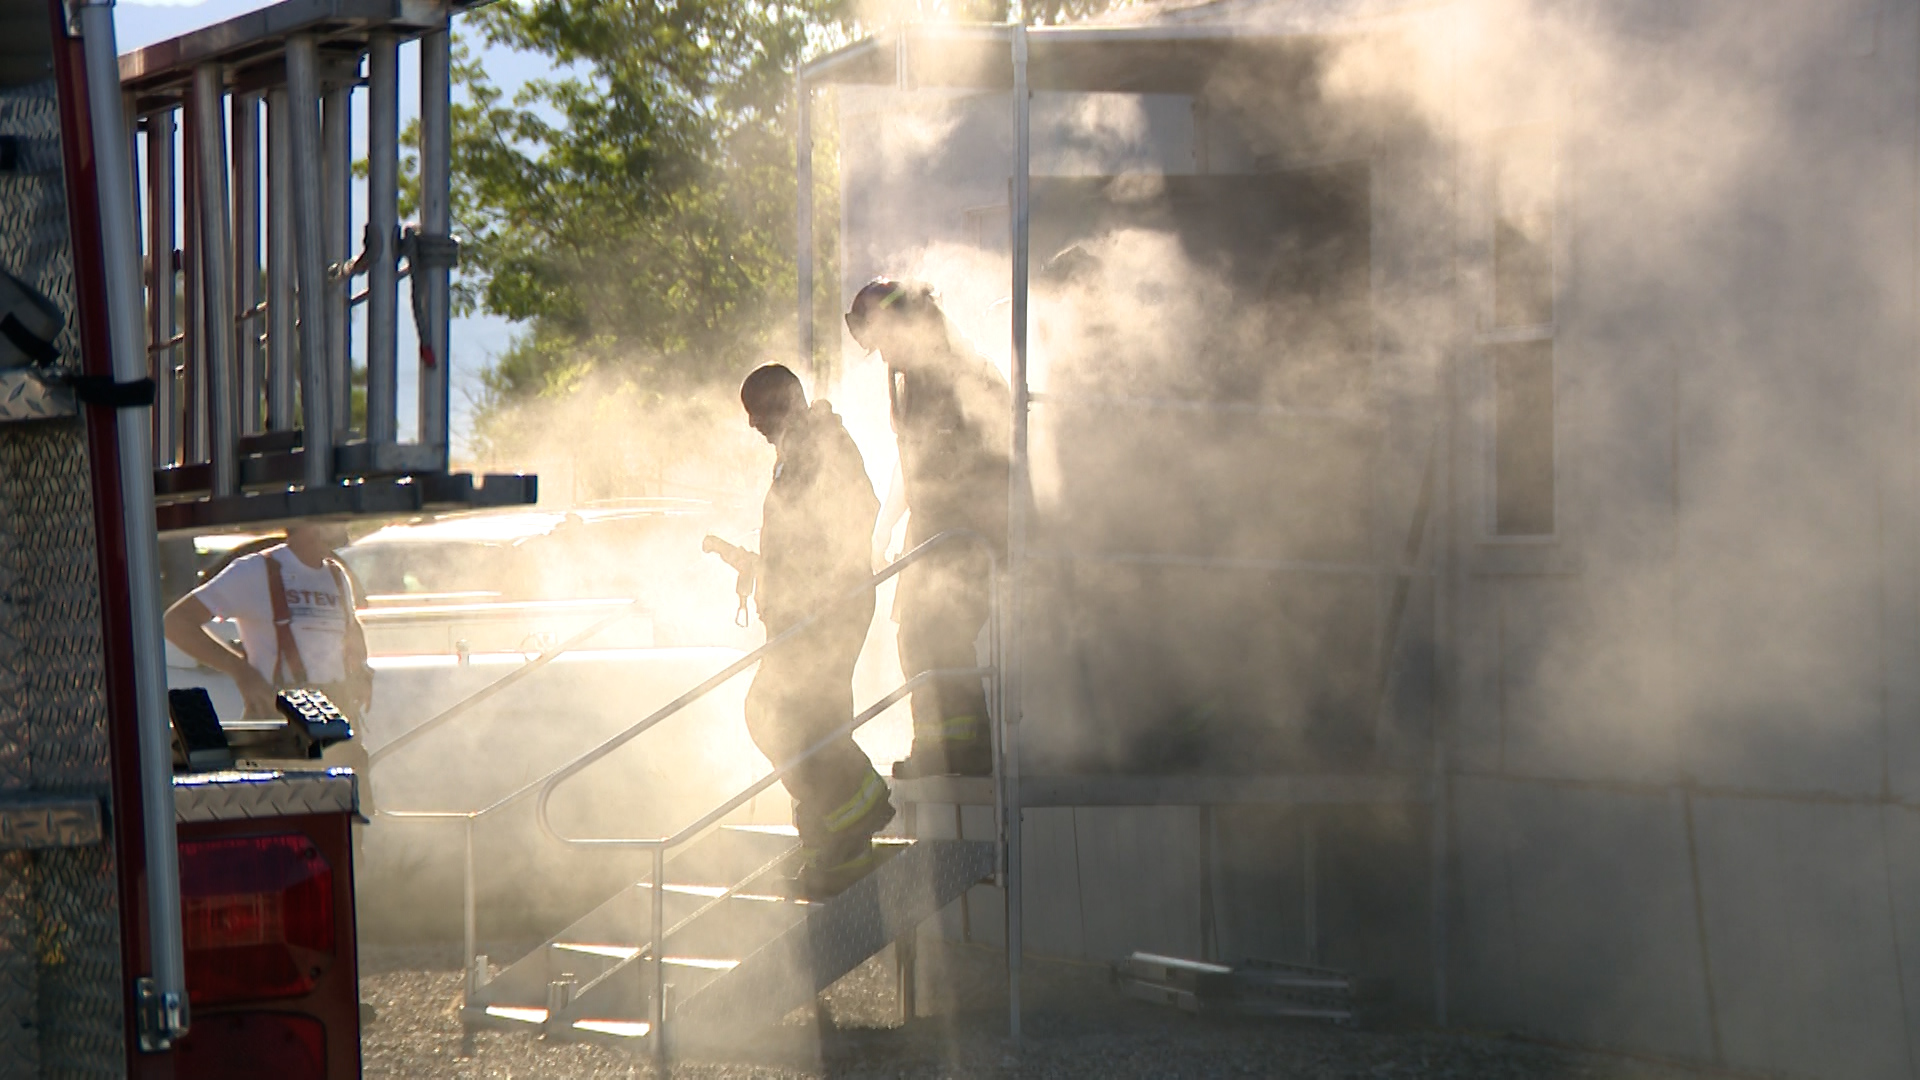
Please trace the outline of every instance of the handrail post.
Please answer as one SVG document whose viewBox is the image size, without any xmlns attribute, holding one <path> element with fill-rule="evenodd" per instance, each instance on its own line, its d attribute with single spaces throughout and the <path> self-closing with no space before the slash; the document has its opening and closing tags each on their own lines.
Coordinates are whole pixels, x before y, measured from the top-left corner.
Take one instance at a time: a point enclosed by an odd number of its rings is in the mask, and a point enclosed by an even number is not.
<svg viewBox="0 0 1920 1080">
<path fill-rule="evenodd" d="M 652 849 L 652 901 L 650 913 L 651 928 L 653 992 L 650 1010 L 651 1014 L 654 1057 L 657 1065 L 664 1067 L 668 1061 L 665 1036 L 665 1005 L 664 950 L 665 877 L 664 873 L 665 845 L 655 845 Z"/>
<path fill-rule="evenodd" d="M 470 972 L 474 970 L 477 953 L 477 903 L 475 877 L 474 816 L 470 814 L 464 818 L 464 849 L 465 855 L 463 893 L 464 939 L 464 956 Z"/>
</svg>

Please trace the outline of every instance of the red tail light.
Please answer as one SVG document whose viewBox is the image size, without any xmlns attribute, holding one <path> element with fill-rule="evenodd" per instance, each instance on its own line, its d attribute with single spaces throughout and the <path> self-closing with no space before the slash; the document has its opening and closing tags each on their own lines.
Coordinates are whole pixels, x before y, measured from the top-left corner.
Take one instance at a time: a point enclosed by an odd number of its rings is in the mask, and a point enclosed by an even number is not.
<svg viewBox="0 0 1920 1080">
<path fill-rule="evenodd" d="M 186 841 L 179 844 L 189 1000 L 196 1005 L 297 996 L 308 993 L 331 959 L 335 948 L 332 868 L 308 838 L 297 833 L 265 836 Z"/>
</svg>

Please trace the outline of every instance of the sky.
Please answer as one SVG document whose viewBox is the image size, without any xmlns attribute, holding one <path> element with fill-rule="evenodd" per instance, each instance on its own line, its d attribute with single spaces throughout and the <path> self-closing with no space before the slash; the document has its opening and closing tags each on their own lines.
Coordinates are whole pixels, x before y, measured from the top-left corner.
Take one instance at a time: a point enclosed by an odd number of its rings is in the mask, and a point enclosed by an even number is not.
<svg viewBox="0 0 1920 1080">
<path fill-rule="evenodd" d="M 181 2 L 146 0 L 122 0 L 114 6 L 118 47 L 123 54 L 271 5 L 255 0 L 188 0 Z M 454 319 L 451 329 L 451 347 L 454 378 L 452 395 L 453 453 L 461 457 L 472 431 L 471 397 L 479 392 L 479 374 L 507 346 L 514 325 L 499 317 L 480 315 Z M 549 71 L 543 58 L 503 48 L 489 48 L 481 52 L 490 75 L 509 95 L 522 83 Z M 416 345 L 403 282 L 401 301 L 400 351 L 401 357 L 399 408 L 402 438 L 410 438 L 417 407 L 413 366 L 406 359 L 415 355 Z M 408 46 L 401 50 L 401 103 L 403 128 L 418 112 L 418 72 L 415 48 Z M 365 133 L 363 124 L 353 132 L 356 158 L 365 155 Z M 356 184 L 356 237 L 364 220 L 363 197 Z"/>
</svg>

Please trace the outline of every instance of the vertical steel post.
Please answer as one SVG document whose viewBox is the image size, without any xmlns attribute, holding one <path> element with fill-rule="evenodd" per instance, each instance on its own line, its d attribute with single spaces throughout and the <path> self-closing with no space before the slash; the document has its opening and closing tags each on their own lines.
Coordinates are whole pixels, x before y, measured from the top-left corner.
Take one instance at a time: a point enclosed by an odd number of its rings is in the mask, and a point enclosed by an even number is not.
<svg viewBox="0 0 1920 1080">
<path fill-rule="evenodd" d="M 664 977 L 665 891 L 664 865 L 665 847 L 657 844 L 652 849 L 652 903 L 650 912 L 653 989 L 650 1008 L 651 1032 L 653 1039 L 653 1051 L 656 1062 L 664 1065 L 667 1059 L 664 1027 L 666 986 Z"/>
<path fill-rule="evenodd" d="M 350 362 L 350 315 L 349 304 L 352 276 L 348 268 L 352 261 L 350 168 L 351 164 L 351 85 L 325 90 L 321 137 L 323 252 L 327 278 L 325 287 L 326 361 L 331 392 L 331 417 L 336 439 L 352 426 Z"/>
<path fill-rule="evenodd" d="M 148 327 L 152 377 L 156 387 L 152 425 L 155 466 L 167 466 L 176 463 L 180 440 L 176 369 L 180 350 L 172 342 L 177 331 L 176 306 L 176 124 L 173 109 L 155 112 L 146 121 L 148 261 Z"/>
<path fill-rule="evenodd" d="M 268 93 L 267 206 L 267 430 L 282 431 L 294 429 L 295 388 L 298 377 L 299 342 L 296 337 L 295 280 L 296 253 L 292 183 L 289 96 L 285 88 L 277 88 Z"/>
<path fill-rule="evenodd" d="M 296 280 L 298 290 L 300 377 L 305 487 L 316 491 L 332 483 L 333 431 L 326 338 L 326 272 L 322 251 L 321 186 L 312 168 L 302 166 L 320 159 L 318 60 L 316 42 L 310 34 L 295 34 L 287 40 L 288 120 Z"/>
<path fill-rule="evenodd" d="M 217 63 L 200 64 L 193 72 L 193 106 L 195 121 L 196 189 L 199 212 L 203 310 L 205 314 L 205 367 L 208 409 L 207 435 L 212 469 L 211 494 L 217 498 L 235 495 L 239 492 L 238 450 L 235 427 L 233 283 L 231 261 L 232 245 L 225 118 L 223 114 L 223 72 Z"/>
<path fill-rule="evenodd" d="M 463 923 L 464 937 L 463 958 L 470 972 L 474 969 L 477 952 L 477 918 L 475 877 L 474 816 L 470 814 L 464 818 L 464 840 Z"/>
<path fill-rule="evenodd" d="M 1007 953 L 1011 1036 L 1017 1043 L 1021 1036 L 1020 984 L 1023 946 L 1021 801 L 1019 786 L 1019 730 L 1023 698 L 1020 621 L 1029 481 L 1028 446 L 1028 339 L 1030 105 L 1028 79 L 1028 43 L 1025 25 L 1012 27 L 1014 155 L 1010 207 L 1012 242 L 1011 340 L 1012 436 L 1010 451 L 1009 524 L 1006 587 L 1002 595 L 1004 627 L 1002 641 L 1006 663 L 1002 673 L 1007 785 L 1007 814 L 1002 824 L 1007 842 Z"/>
<path fill-rule="evenodd" d="M 152 1029 L 142 1041 L 146 1049 L 163 1049 L 188 1030 L 188 1016 L 165 667 L 158 588 L 158 559 L 148 410 L 128 406 L 115 411 L 127 571 L 131 609 L 144 845 L 146 858 L 149 948 L 156 995 Z M 89 105 L 98 192 L 113 376 L 118 381 L 135 382 L 148 374 L 142 329 L 137 230 L 134 225 L 133 177 L 122 111 L 111 0 L 91 0 L 79 7 L 87 82 L 94 89 Z"/>
<path fill-rule="evenodd" d="M 822 373 L 816 366 L 814 283 L 814 263 L 813 152 L 811 90 L 803 74 L 796 79 L 797 134 L 796 141 L 797 188 L 797 250 L 798 358 L 803 370 L 812 376 L 816 395 L 830 392 Z"/>
<path fill-rule="evenodd" d="M 393 33 L 383 32 L 372 35 L 368 55 L 368 166 L 366 256 L 368 261 L 366 435 L 377 464 L 381 449 L 397 442 L 397 286 L 395 242 L 397 231 L 397 175 L 399 148 L 399 40 Z"/>
<path fill-rule="evenodd" d="M 260 94 L 235 92 L 231 97 L 232 187 L 234 229 L 233 264 L 237 346 L 235 355 L 237 368 L 238 431 L 243 435 L 261 431 L 261 324 L 257 310 L 261 297 L 261 267 Z"/>
<path fill-rule="evenodd" d="M 444 25 L 420 38 L 421 212 L 423 233 L 440 243 L 450 236 L 450 105 L 451 77 L 450 32 Z M 421 342 L 419 385 L 420 422 L 419 442 L 439 449 L 440 467 L 446 467 L 449 438 L 449 300 L 451 267 L 438 264 L 412 267 L 411 288 L 424 290 L 425 325 L 417 328 Z"/>
</svg>

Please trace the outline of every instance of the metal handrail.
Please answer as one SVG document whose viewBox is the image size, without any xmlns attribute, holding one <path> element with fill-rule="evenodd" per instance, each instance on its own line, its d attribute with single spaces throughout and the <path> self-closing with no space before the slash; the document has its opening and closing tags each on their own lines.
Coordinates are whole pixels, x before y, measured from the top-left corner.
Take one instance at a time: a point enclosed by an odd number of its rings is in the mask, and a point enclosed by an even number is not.
<svg viewBox="0 0 1920 1080">
<path fill-rule="evenodd" d="M 546 820 L 544 799 L 540 806 L 539 823 L 549 838 L 565 844 L 582 846 L 601 845 L 634 847 L 658 851 L 662 860 L 667 849 L 678 847 L 706 833 L 808 759 L 869 722 L 927 682 L 940 678 L 991 675 L 994 669 L 985 667 L 968 669 L 937 669 L 920 673 L 798 755 L 670 837 L 639 839 L 611 838 L 570 838 L 559 835 Z M 654 938 L 641 946 L 638 954 L 656 955 L 655 946 L 740 892 L 749 883 L 785 859 L 762 866 L 698 908 L 667 930 L 656 929 Z M 663 910 L 658 898 L 664 895 L 665 882 L 656 877 L 652 887 L 656 890 L 656 910 Z M 612 974 L 604 971 L 594 982 Z M 663 915 L 655 921 L 663 923 Z"/>
<path fill-rule="evenodd" d="M 650 851 L 653 901 L 650 907 L 650 936 L 645 949 L 652 972 L 649 1025 L 656 1059 L 665 1061 L 665 860 L 668 851 L 702 835 L 793 770 L 883 712 L 931 679 L 960 676 L 991 677 L 989 738 L 996 821 L 1005 824 L 1005 784 L 1000 752 L 1003 741 L 995 727 L 1004 719 L 998 684 L 1003 669 L 1000 636 L 998 559 L 989 540 L 972 530 L 949 530 L 930 538 L 872 577 L 867 584 L 851 591 L 750 654 L 722 675 L 729 677 L 770 649 L 810 627 L 837 604 L 892 577 L 933 548 L 954 538 L 977 543 L 987 555 L 990 602 L 988 622 L 991 664 L 982 668 L 922 671 L 846 723 L 702 817 L 667 838 L 591 838 L 562 836 L 549 820 L 550 799 L 559 786 L 660 721 L 725 681 L 720 675 L 683 695 L 634 727 L 606 741 L 558 771 L 542 784 L 535 819 L 544 834 L 558 843 L 578 847 L 626 847 Z M 996 827 L 996 883 L 1003 883 L 1006 863 L 1004 827 Z M 701 907 L 702 914 L 727 898 L 724 894 Z"/>
<path fill-rule="evenodd" d="M 562 843 L 576 842 L 552 832 L 547 823 L 546 810 L 551 790 L 759 661 L 766 653 L 810 628 L 835 607 L 898 575 L 907 566 L 925 557 L 932 549 L 952 541 L 967 541 L 979 546 L 989 559 L 989 579 L 996 593 L 992 601 L 997 612 L 998 557 L 986 536 L 972 530 L 952 529 L 941 532 L 907 552 L 858 586 L 854 587 L 712 677 L 675 699 L 635 725 L 611 737 L 562 768 L 547 784 L 540 801 L 539 820 L 550 837 Z M 997 619 L 989 618 L 989 625 L 997 630 Z M 796 763 L 814 752 L 809 749 Z M 635 840 L 632 846 L 647 846 Z"/>
<path fill-rule="evenodd" d="M 998 674 L 1003 668 L 1000 635 L 999 559 L 988 537 L 969 529 L 951 529 L 929 538 L 839 597 L 654 712 L 571 761 L 480 808 L 463 811 L 421 810 L 378 810 L 376 816 L 404 820 L 456 820 L 464 822 L 465 864 L 463 897 L 465 950 L 470 970 L 476 956 L 477 924 L 473 832 L 476 821 L 540 790 L 536 819 L 545 835 L 568 846 L 631 846 L 652 850 L 655 891 L 664 888 L 664 852 L 699 836 L 805 761 L 902 700 L 921 685 L 938 677 L 993 676 L 988 682 L 996 815 L 999 821 L 1003 799 L 998 724 L 1002 711 Z M 955 541 L 976 544 L 987 555 L 990 592 L 989 638 L 990 664 L 972 669 L 942 669 L 918 674 L 829 735 L 670 838 L 564 838 L 553 829 L 548 819 L 548 800 L 559 785 L 759 662 L 766 654 L 814 625 L 837 605 L 887 581 L 937 548 Z M 370 760 L 386 755 L 528 675 L 607 626 L 632 613 L 630 609 L 604 619 L 382 747 Z M 660 948 L 653 949 L 655 983 L 653 1031 L 660 1032 L 663 973 Z M 996 879 L 1004 872 L 1004 837 L 996 830 Z M 653 942 L 661 942 L 664 905 L 655 902 Z M 724 894 L 701 909 L 701 913 L 727 898 Z"/>
<path fill-rule="evenodd" d="M 625 601 L 622 609 L 597 621 L 578 633 L 444 710 L 435 716 L 403 733 L 369 754 L 369 765 L 401 749 L 413 741 L 464 713 L 533 673 L 613 624 L 631 616 L 639 610 L 632 599 Z"/>
</svg>

